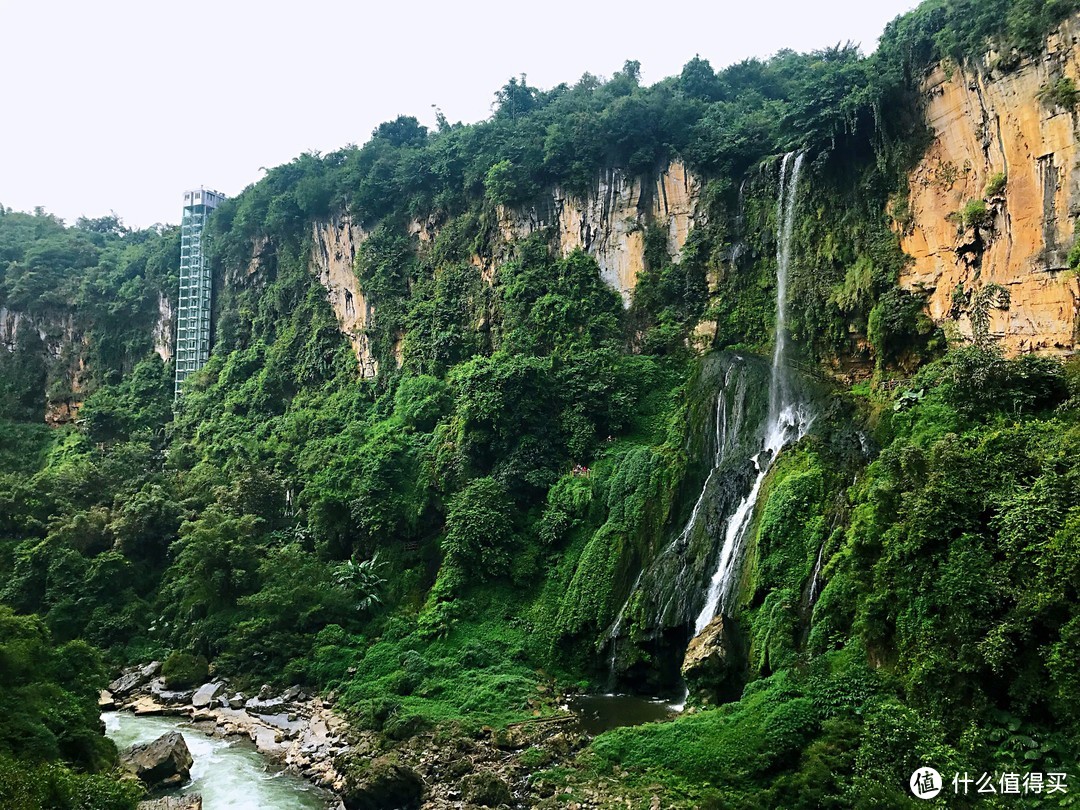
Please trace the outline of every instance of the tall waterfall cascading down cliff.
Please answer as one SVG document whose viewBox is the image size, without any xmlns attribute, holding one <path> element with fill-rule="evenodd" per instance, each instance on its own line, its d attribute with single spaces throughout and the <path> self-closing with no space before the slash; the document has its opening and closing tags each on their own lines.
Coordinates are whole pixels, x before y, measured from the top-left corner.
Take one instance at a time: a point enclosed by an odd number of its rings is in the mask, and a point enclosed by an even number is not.
<svg viewBox="0 0 1080 810">
<path fill-rule="evenodd" d="M 788 278 L 791 271 L 797 193 L 804 157 L 793 152 L 780 160 L 775 212 L 777 287 L 775 346 L 770 363 L 748 354 L 719 351 L 706 360 L 699 385 L 701 406 L 693 420 L 702 425 L 701 444 L 687 446 L 691 457 L 708 458 L 709 466 L 700 470 L 704 480 L 680 529 L 638 574 L 627 597 L 604 636 L 612 686 L 622 677 L 648 690 L 672 689 L 679 672 L 663 668 L 680 660 L 688 642 L 723 609 L 736 579 L 743 547 L 765 476 L 781 448 L 803 436 L 811 423 L 813 413 L 798 392 L 788 368 L 790 362 L 786 324 Z M 749 254 L 740 212 L 740 234 L 732 255 L 733 264 Z M 635 627 L 633 644 L 621 643 L 626 626 Z M 633 648 L 648 649 L 648 665 L 634 655 Z"/>
<path fill-rule="evenodd" d="M 694 636 L 698 635 L 727 603 L 738 569 L 738 563 L 751 522 L 762 484 L 776 456 L 783 447 L 804 435 L 812 420 L 811 410 L 794 395 L 787 363 L 787 332 L 786 327 L 787 285 L 791 262 L 798 185 L 805 154 L 787 153 L 781 163 L 777 211 L 777 309 L 774 348 L 769 387 L 769 406 L 766 420 L 764 446 L 752 459 L 757 473 L 750 491 L 728 519 L 718 566 L 710 581 L 705 604 L 695 621 Z"/>
</svg>

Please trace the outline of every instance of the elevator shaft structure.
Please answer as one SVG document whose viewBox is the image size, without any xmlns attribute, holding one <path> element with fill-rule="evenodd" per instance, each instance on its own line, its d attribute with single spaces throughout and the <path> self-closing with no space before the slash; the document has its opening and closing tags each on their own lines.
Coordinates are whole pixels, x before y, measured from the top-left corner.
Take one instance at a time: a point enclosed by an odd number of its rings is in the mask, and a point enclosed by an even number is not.
<svg viewBox="0 0 1080 810">
<path fill-rule="evenodd" d="M 185 192 L 181 231 L 180 281 L 177 318 L 175 394 L 179 398 L 183 381 L 191 374 L 202 368 L 209 359 L 211 340 L 211 298 L 212 284 L 211 271 L 204 248 L 204 231 L 210 215 L 225 199 L 224 194 L 201 188 Z"/>
</svg>

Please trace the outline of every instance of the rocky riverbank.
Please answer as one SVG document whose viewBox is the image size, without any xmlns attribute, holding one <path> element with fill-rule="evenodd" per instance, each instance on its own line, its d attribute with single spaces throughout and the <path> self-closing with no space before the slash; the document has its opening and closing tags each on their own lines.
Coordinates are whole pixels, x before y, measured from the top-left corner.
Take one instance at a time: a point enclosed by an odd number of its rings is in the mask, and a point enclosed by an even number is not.
<svg viewBox="0 0 1080 810">
<path fill-rule="evenodd" d="M 127 670 L 101 696 L 102 710 L 121 709 L 145 716 L 166 715 L 187 717 L 201 732 L 220 737 L 241 736 L 250 739 L 261 753 L 337 796 L 339 810 L 376 810 L 391 807 L 407 810 L 470 810 L 474 808 L 590 808 L 631 806 L 618 777 L 600 779 L 573 770 L 577 755 L 592 738 L 581 731 L 577 717 L 569 712 L 539 717 L 504 728 L 465 729 L 449 726 L 419 732 L 405 739 L 392 739 L 376 731 L 354 729 L 334 710 L 332 701 L 307 694 L 296 686 L 279 693 L 267 687 L 250 697 L 232 690 L 226 680 L 213 680 L 193 690 L 167 690 L 157 663 Z"/>
<path fill-rule="evenodd" d="M 247 737 L 262 754 L 339 796 L 345 785 L 344 777 L 335 766 L 335 759 L 349 750 L 347 723 L 334 713 L 330 703 L 294 687 L 279 693 L 265 686 L 258 694 L 250 697 L 230 689 L 226 679 L 213 680 L 195 689 L 169 690 L 160 676 L 161 663 L 153 662 L 144 666 L 127 669 L 102 692 L 99 704 L 102 710 L 126 710 L 142 716 L 186 716 L 200 731 L 219 737 Z"/>
</svg>

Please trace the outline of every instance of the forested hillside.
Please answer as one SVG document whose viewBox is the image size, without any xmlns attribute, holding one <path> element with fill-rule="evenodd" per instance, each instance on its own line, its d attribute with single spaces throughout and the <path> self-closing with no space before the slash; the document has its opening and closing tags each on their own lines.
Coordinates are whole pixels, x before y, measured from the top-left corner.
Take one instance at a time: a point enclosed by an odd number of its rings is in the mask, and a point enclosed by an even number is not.
<svg viewBox="0 0 1080 810">
<path fill-rule="evenodd" d="M 0 606 L 0 794 L 6 807 L 133 807 L 138 791 L 111 781 L 112 746 L 97 732 L 94 701 L 109 672 L 157 658 L 177 682 L 201 683 L 211 671 L 256 691 L 262 683 L 334 694 L 348 720 L 408 765 L 417 734 L 447 746 L 558 712 L 563 694 L 618 689 L 679 699 L 685 682 L 689 707 L 672 721 L 606 732 L 581 749 L 542 743 L 515 754 L 529 788 L 514 787 L 513 806 L 632 806 L 695 807 L 904 807 L 912 770 L 931 763 L 941 772 L 1074 772 L 1080 747 L 1080 372 L 1069 345 L 1042 355 L 1005 352 L 996 325 L 1016 302 L 987 261 L 951 293 L 953 310 L 940 318 L 926 304 L 932 290 L 902 282 L 913 223 L 910 177 L 936 136 L 927 124 L 925 79 L 933 67 L 1004 83 L 1020 69 L 1046 70 L 1044 112 L 1080 121 L 1075 77 L 1043 55 L 1052 32 L 1080 8 L 1074 0 L 931 0 L 890 24 L 872 57 L 847 44 L 805 55 L 786 51 L 719 70 L 695 56 L 679 75 L 645 87 L 633 60 L 613 75 L 542 89 L 513 78 L 497 91 L 490 120 L 428 129 L 408 115 L 380 125 L 363 146 L 297 157 L 226 202 L 209 221 L 215 283 L 213 355 L 173 402 L 170 330 L 178 279 L 179 234 L 171 228 L 129 232 L 114 218 L 75 223 L 0 208 Z M 1005 239 L 1024 202 L 1008 196 L 1012 165 L 947 221 L 959 255 L 985 255 L 967 246 Z M 707 668 L 681 670 L 739 504 L 749 504 Z M 600 207 L 641 257 L 629 290 L 611 287 L 590 219 L 568 238 L 560 228 L 576 205 Z M 363 308 L 362 335 L 347 335 L 318 257 L 329 231 L 355 251 L 347 306 Z M 771 453 L 763 426 L 780 366 L 810 418 Z M 683 233 L 664 214 L 671 166 L 685 170 L 693 224 Z M 1080 250 L 1071 245 L 1037 272 L 1072 287 Z M 607 214 L 634 188 L 633 222 Z M 1039 797 L 1045 806 L 1071 806 L 1062 793 Z M 779 265 L 791 267 L 778 308 Z"/>
</svg>

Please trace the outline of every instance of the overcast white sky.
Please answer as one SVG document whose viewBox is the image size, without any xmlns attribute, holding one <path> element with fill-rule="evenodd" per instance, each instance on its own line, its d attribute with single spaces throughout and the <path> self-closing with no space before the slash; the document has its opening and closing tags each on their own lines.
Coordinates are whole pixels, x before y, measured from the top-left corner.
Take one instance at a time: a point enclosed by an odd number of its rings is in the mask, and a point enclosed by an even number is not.
<svg viewBox="0 0 1080 810">
<path fill-rule="evenodd" d="M 493 94 L 508 78 L 525 72 L 531 85 L 545 88 L 578 79 L 585 71 L 608 77 L 628 59 L 639 59 L 646 84 L 676 73 L 697 53 L 718 68 L 751 56 L 767 56 L 780 49 L 811 50 L 850 40 L 871 52 L 886 22 L 917 4 L 914 0 L 685 0 L 678 2 L 539 0 L 532 2 L 351 2 L 328 0 L 293 2 L 109 0 L 0 0 L 0 52 L 5 78 L 0 101 L 0 204 L 27 211 L 39 205 L 71 222 L 80 215 L 101 216 L 113 210 L 131 226 L 178 221 L 183 190 L 204 185 L 233 196 L 261 176 L 260 168 L 276 166 L 307 150 L 331 151 L 349 143 L 364 143 L 377 123 L 407 113 L 434 127 L 434 104 L 452 121 L 473 122 L 488 117 Z"/>
</svg>

